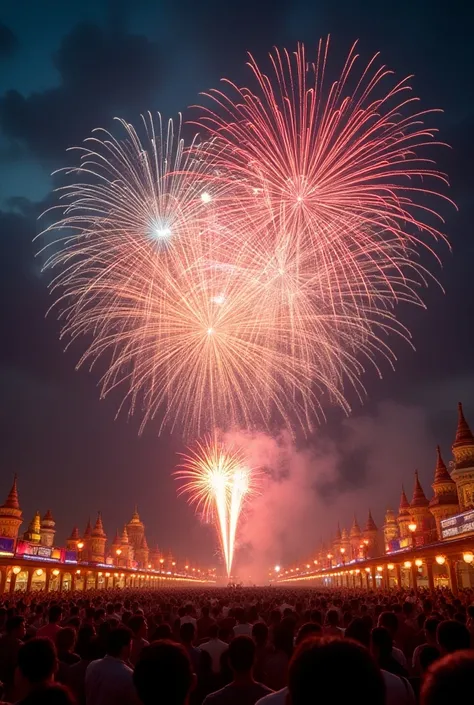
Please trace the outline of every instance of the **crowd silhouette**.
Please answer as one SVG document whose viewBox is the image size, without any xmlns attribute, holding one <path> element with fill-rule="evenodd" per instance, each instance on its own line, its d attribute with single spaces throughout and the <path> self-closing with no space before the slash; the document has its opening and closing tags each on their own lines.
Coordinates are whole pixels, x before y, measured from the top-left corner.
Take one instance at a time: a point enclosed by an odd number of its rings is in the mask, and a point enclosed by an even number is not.
<svg viewBox="0 0 474 705">
<path fill-rule="evenodd" d="M 4 595 L 0 607 L 0 658 L 1 702 L 34 705 L 253 705 L 305 705 L 316 702 L 338 705 L 352 701 L 368 705 L 451 705 L 470 695 L 474 676 L 474 590 L 465 590 L 456 595 L 441 589 L 433 593 L 404 590 L 371 591 L 271 588 L 201 588 L 150 590 L 107 590 L 72 593 L 16 593 Z"/>
</svg>

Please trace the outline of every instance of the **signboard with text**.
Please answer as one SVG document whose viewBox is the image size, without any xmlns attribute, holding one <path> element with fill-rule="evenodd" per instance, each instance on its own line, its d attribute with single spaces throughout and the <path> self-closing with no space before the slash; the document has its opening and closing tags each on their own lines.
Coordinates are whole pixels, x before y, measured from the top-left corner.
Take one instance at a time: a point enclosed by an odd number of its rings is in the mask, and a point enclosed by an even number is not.
<svg viewBox="0 0 474 705">
<path fill-rule="evenodd" d="M 448 539 L 457 538 L 465 534 L 474 533 L 474 511 L 471 510 L 442 520 L 440 523 L 441 527 L 441 533 L 442 539 Z"/>
</svg>

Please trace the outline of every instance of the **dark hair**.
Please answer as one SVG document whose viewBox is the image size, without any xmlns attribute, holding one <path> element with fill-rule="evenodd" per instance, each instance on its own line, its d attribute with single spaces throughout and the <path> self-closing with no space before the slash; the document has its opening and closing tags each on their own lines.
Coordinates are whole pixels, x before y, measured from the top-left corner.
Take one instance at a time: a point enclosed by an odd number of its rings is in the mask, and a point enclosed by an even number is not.
<svg viewBox="0 0 474 705">
<path fill-rule="evenodd" d="M 33 638 L 21 646 L 18 653 L 18 667 L 22 675 L 29 683 L 37 685 L 51 678 L 55 672 L 57 667 L 57 659 L 56 650 L 52 641 L 47 638 Z"/>
<path fill-rule="evenodd" d="M 21 705 L 75 705 L 75 700 L 70 691 L 63 685 L 56 683 L 52 683 L 52 684 L 33 689 L 25 698 L 21 700 Z"/>
<path fill-rule="evenodd" d="M 185 643 L 191 643 L 194 638 L 195 634 L 195 625 L 191 622 L 186 622 L 182 624 L 181 623 L 179 632 L 181 640 Z"/>
<path fill-rule="evenodd" d="M 68 651 L 73 649 L 76 641 L 76 634 L 75 630 L 71 627 L 66 627 L 58 631 L 55 638 L 56 647 L 58 651 Z"/>
<path fill-rule="evenodd" d="M 252 636 L 256 644 L 258 645 L 262 644 L 263 645 L 267 642 L 269 629 L 265 623 L 261 622 L 256 622 L 252 628 Z"/>
<path fill-rule="evenodd" d="M 208 634 L 209 638 L 214 639 L 218 637 L 219 633 L 219 625 L 216 623 L 214 623 L 209 626 L 208 630 Z"/>
<path fill-rule="evenodd" d="M 85 624 L 80 627 L 78 631 L 75 652 L 84 660 L 93 660 L 96 654 L 96 650 L 94 646 L 94 642 L 95 632 L 93 627 L 89 624 Z"/>
<path fill-rule="evenodd" d="M 145 618 L 141 615 L 136 614 L 129 618 L 127 626 L 130 628 L 134 635 L 137 635 L 140 630 L 145 623 Z"/>
<path fill-rule="evenodd" d="M 255 659 L 255 645 L 253 641 L 250 637 L 243 635 L 239 635 L 232 640 L 229 646 L 228 652 L 229 664 L 233 671 L 237 673 L 245 673 L 251 670 Z"/>
<path fill-rule="evenodd" d="M 321 625 L 322 623 L 322 615 L 320 610 L 315 609 L 311 611 L 310 616 L 311 621 L 317 623 Z"/>
<path fill-rule="evenodd" d="M 439 659 L 441 655 L 439 649 L 435 646 L 426 644 L 420 647 L 419 654 L 419 662 L 422 672 L 425 672 L 435 661 Z"/>
<path fill-rule="evenodd" d="M 48 619 L 50 623 L 56 623 L 60 620 L 62 613 L 62 609 L 59 605 L 55 604 L 50 607 L 48 615 Z"/>
<path fill-rule="evenodd" d="M 350 623 L 345 632 L 345 637 L 353 640 L 361 644 L 367 648 L 369 648 L 370 644 L 370 629 L 367 624 L 365 619 L 359 617 L 355 617 Z"/>
<path fill-rule="evenodd" d="M 143 705 L 154 705 L 159 701 L 171 705 L 183 705 L 192 686 L 193 677 L 190 659 L 183 647 L 168 640 L 160 640 L 144 648 L 141 652 L 134 671 L 133 680 L 137 693 Z"/>
<path fill-rule="evenodd" d="M 295 644 L 298 645 L 306 639 L 321 636 L 322 634 L 322 629 L 321 625 L 315 622 L 308 622 L 303 624 L 298 631 L 295 641 Z"/>
<path fill-rule="evenodd" d="M 337 611 L 338 610 L 332 609 L 328 611 L 327 616 L 327 621 L 329 625 L 334 626 L 338 626 L 339 622 L 339 615 Z"/>
<path fill-rule="evenodd" d="M 421 705 L 447 705 L 451 703 L 457 703 L 464 702 L 469 692 L 471 692 L 474 673 L 474 653 L 470 651 L 459 651 L 441 658 L 430 667 L 427 673 L 421 689 Z"/>
<path fill-rule="evenodd" d="M 118 657 L 121 653 L 123 648 L 130 645 L 132 637 L 132 632 L 127 626 L 120 626 L 111 630 L 107 638 L 107 654 L 114 657 Z"/>
<path fill-rule="evenodd" d="M 154 636 L 154 640 L 170 640 L 172 636 L 172 631 L 170 625 L 166 623 L 161 623 L 163 624 L 158 625 L 155 632 Z"/>
<path fill-rule="evenodd" d="M 317 692 L 318 701 L 331 703 L 331 705 L 347 705 L 348 701 L 362 702 L 366 705 L 385 705 L 385 683 L 380 671 L 367 649 L 350 639 L 327 638 L 303 640 L 295 652 L 289 666 L 288 684 L 292 705 L 307 705 L 309 693 Z"/>
<path fill-rule="evenodd" d="M 425 621 L 423 627 L 425 631 L 434 637 L 436 635 L 438 624 L 439 626 L 440 621 L 438 618 L 434 617 L 428 617 Z"/>
<path fill-rule="evenodd" d="M 436 634 L 438 643 L 441 648 L 448 653 L 452 653 L 456 651 L 468 649 L 470 648 L 470 634 L 466 626 L 455 620 L 446 620 L 439 623 Z"/>
<path fill-rule="evenodd" d="M 6 621 L 5 625 L 6 633 L 10 634 L 20 628 L 25 622 L 24 616 L 19 615 L 10 616 Z"/>
<path fill-rule="evenodd" d="M 391 655 L 392 651 L 393 643 L 392 638 L 388 630 L 384 627 L 375 627 L 371 633 L 371 644 L 376 647 L 379 653 L 381 660 L 385 660 Z"/>
<path fill-rule="evenodd" d="M 385 611 L 380 614 L 378 621 L 378 625 L 387 629 L 390 633 L 395 634 L 397 631 L 399 625 L 397 616 L 392 612 Z"/>
</svg>

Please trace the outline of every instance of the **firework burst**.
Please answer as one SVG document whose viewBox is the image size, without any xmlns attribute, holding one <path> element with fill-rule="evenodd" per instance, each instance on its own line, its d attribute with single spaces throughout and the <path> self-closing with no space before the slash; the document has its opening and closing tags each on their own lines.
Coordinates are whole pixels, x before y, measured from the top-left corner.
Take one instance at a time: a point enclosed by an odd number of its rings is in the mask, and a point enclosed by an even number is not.
<svg viewBox="0 0 474 705">
<path fill-rule="evenodd" d="M 274 50 L 268 76 L 250 59 L 256 89 L 239 88 L 228 81 L 226 91 L 211 91 L 214 109 L 202 108 L 198 123 L 205 131 L 205 142 L 194 140 L 186 150 L 179 130 L 149 116 L 143 119 L 144 137 L 122 120 L 123 140 L 101 130 L 85 143 L 79 166 L 65 171 L 79 181 L 61 189 L 61 218 L 44 232 L 58 232 L 45 265 L 55 273 L 51 286 L 62 323 L 62 334 L 70 343 L 85 335 L 90 343 L 78 363 L 91 365 L 104 356 L 108 366 L 101 380 L 102 396 L 119 387 L 130 412 L 141 411 L 143 425 L 157 416 L 160 428 L 179 426 L 192 435 L 218 427 L 283 425 L 311 429 L 329 402 L 349 410 L 345 389 L 350 385 L 362 398 L 364 370 L 372 364 L 380 374 L 379 360 L 396 361 L 389 344 L 393 334 L 411 338 L 397 316 L 398 303 L 423 305 L 420 290 L 431 278 L 418 256 L 437 239 L 445 240 L 433 202 L 446 179 L 425 155 L 426 146 L 436 144 L 436 131 L 422 124 L 431 111 L 419 112 L 407 80 L 397 81 L 375 58 L 358 73 L 354 46 L 337 81 L 327 82 L 328 42 L 321 42 L 312 63 L 300 45 L 295 53 Z"/>
</svg>

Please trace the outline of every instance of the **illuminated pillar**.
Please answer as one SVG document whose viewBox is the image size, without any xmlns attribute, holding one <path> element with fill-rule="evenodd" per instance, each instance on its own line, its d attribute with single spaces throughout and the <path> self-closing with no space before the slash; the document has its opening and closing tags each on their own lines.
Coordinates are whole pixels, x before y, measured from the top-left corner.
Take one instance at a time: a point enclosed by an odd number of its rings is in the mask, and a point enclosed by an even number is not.
<svg viewBox="0 0 474 705">
<path fill-rule="evenodd" d="M 31 589 L 33 574 L 34 570 L 32 569 L 28 569 L 27 574 L 28 572 L 26 592 L 27 591 L 28 593 Z"/>
<path fill-rule="evenodd" d="M 62 592 L 63 590 L 64 573 L 62 570 L 59 575 L 59 592 Z"/>
<path fill-rule="evenodd" d="M 3 594 L 5 590 L 7 572 L 8 568 L 7 566 L 2 570 L 0 572 L 0 594 Z"/>
<path fill-rule="evenodd" d="M 371 568 L 372 585 L 373 589 L 376 589 L 377 587 L 376 574 L 376 568 L 377 567 L 373 566 Z"/>
<path fill-rule="evenodd" d="M 458 594 L 458 584 L 456 568 L 456 560 L 452 559 L 447 560 L 450 585 L 452 593 L 456 595 Z"/>
<path fill-rule="evenodd" d="M 434 584 L 433 565 L 432 561 L 431 561 L 426 560 L 426 564 L 428 583 L 429 590 L 433 593 L 435 588 Z"/>
<path fill-rule="evenodd" d="M 411 569 L 411 574 L 412 586 L 416 596 L 418 590 L 418 567 L 415 565 L 415 561 L 412 561 Z"/>
<path fill-rule="evenodd" d="M 366 589 L 369 590 L 370 588 L 369 576 L 369 572 L 366 570 L 364 570 L 366 582 Z"/>
<path fill-rule="evenodd" d="M 388 564 L 384 564 L 382 573 L 383 579 L 382 583 L 384 588 L 388 590 L 390 587 L 390 577 L 388 568 Z"/>
<path fill-rule="evenodd" d="M 51 590 L 52 568 L 47 568 L 45 572 L 46 573 L 45 578 L 45 590 L 48 594 Z"/>
<path fill-rule="evenodd" d="M 10 593 L 13 593 L 15 589 L 17 576 L 12 569 L 10 584 Z"/>
<path fill-rule="evenodd" d="M 395 567 L 396 572 L 396 576 L 397 584 L 398 588 L 401 588 L 402 581 L 401 574 L 401 565 L 397 563 Z"/>
</svg>

